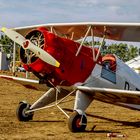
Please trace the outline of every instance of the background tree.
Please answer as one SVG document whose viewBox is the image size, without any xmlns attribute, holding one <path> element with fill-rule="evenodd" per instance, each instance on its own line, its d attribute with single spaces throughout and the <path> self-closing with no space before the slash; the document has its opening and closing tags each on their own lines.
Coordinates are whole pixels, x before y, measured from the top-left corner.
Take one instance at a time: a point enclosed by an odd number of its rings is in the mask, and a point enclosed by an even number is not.
<svg viewBox="0 0 140 140">
<path fill-rule="evenodd" d="M 134 47 L 133 45 L 128 46 L 128 44 L 124 43 L 120 43 L 118 44 L 114 44 L 108 45 L 104 50 L 102 47 L 101 53 L 104 55 L 109 53 L 117 55 L 117 57 L 124 61 L 125 62 L 130 60 L 138 56 L 139 55 L 139 51 L 138 47 Z"/>
<path fill-rule="evenodd" d="M 14 42 L 5 35 L 2 34 L 0 38 L 1 50 L 2 51 L 6 53 L 6 54 L 10 54 L 11 56 L 9 59 L 12 60 L 13 49 L 14 45 Z M 19 46 L 20 45 L 16 44 L 17 48 L 16 46 L 16 60 L 19 60 Z"/>
<path fill-rule="evenodd" d="M 138 47 L 131 45 L 125 44 L 127 43 L 123 43 L 115 44 L 117 43 L 113 44 L 114 43 L 107 45 L 105 41 L 104 40 L 103 45 L 101 49 L 101 53 L 103 56 L 107 54 L 114 54 L 119 58 L 125 62 L 131 60 L 133 58 L 137 57 L 140 53 L 140 49 Z M 95 47 L 97 47 L 101 45 L 101 42 L 97 41 L 95 41 L 94 44 Z M 92 46 L 92 42 L 88 42 L 88 40 L 84 45 Z"/>
<path fill-rule="evenodd" d="M 13 41 L 6 36 L 5 35 L 1 35 L 0 42 L 2 51 L 3 51 L 8 54 L 13 52 L 13 45 L 14 45 Z"/>
<path fill-rule="evenodd" d="M 114 54 L 118 56 L 119 58 L 125 62 L 133 58 L 134 58 L 140 54 L 140 49 L 138 49 L 138 47 L 132 45 L 128 46 L 129 45 L 125 43 L 113 44 L 113 43 L 109 45 L 108 46 L 104 40 L 103 45 L 101 49 L 101 53 L 103 56 L 107 54 Z M 0 43 L 3 47 L 2 48 L 4 52 L 8 54 L 12 54 L 13 52 L 13 50 L 14 42 L 6 36 L 2 34 L 0 39 Z M 16 47 L 16 60 L 19 60 L 19 48 L 21 47 Z M 85 41 L 84 44 L 86 46 L 92 46 L 92 42 L 90 41 Z M 101 45 L 101 42 L 99 41 L 94 41 L 94 47 L 95 45 L 97 47 Z M 19 46 L 17 43 L 16 46 Z"/>
</svg>

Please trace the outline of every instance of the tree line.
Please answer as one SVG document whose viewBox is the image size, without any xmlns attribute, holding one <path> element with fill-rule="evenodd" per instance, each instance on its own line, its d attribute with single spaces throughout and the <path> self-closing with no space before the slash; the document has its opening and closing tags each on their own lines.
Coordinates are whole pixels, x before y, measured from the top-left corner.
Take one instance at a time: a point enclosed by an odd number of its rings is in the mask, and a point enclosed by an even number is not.
<svg viewBox="0 0 140 140">
<path fill-rule="evenodd" d="M 133 45 L 129 45 L 125 43 L 114 43 L 107 45 L 108 44 L 104 41 L 102 44 L 101 51 L 101 53 L 103 56 L 107 54 L 114 54 L 120 59 L 125 62 L 130 60 L 140 55 L 140 48 L 137 48 L 139 47 Z M 94 44 L 94 46 L 98 46 L 97 47 L 101 45 L 101 42 L 97 41 L 95 41 Z M 92 42 L 87 42 L 87 40 L 84 44 L 84 45 L 91 46 L 92 46 Z"/>
<path fill-rule="evenodd" d="M 113 43 L 109 45 L 104 41 L 102 44 L 101 53 L 103 56 L 107 54 L 114 54 L 118 56 L 116 57 L 118 57 L 125 62 L 130 60 L 138 56 L 139 54 L 140 56 L 140 50 L 137 46 L 129 45 L 125 43 Z M 13 41 L 6 36 L 2 34 L 0 38 L 0 42 L 1 46 L 2 46 L 1 51 L 3 51 L 8 54 L 10 53 L 11 55 L 13 52 L 13 45 L 14 45 Z M 86 46 L 92 46 L 92 42 L 88 41 L 85 41 L 84 44 Z M 94 46 L 100 46 L 101 44 L 101 42 L 99 41 L 95 41 L 94 44 Z M 17 47 L 17 55 L 16 59 L 19 60 L 19 47 Z"/>
<path fill-rule="evenodd" d="M 7 59 L 11 60 L 12 60 L 13 55 L 12 57 L 13 52 L 14 42 L 9 38 L 5 35 L 2 34 L 0 37 L 0 51 L 7 53 L 5 54 L 10 54 L 11 56 L 11 57 Z M 19 46 L 18 44 L 15 45 L 18 46 L 17 48 L 16 46 L 16 60 L 19 60 Z"/>
</svg>

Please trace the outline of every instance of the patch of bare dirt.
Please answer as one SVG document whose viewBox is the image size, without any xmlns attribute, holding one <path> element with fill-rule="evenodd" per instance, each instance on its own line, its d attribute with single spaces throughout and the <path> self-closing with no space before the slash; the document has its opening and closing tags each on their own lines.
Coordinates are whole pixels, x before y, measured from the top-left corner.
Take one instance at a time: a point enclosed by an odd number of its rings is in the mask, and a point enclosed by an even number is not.
<svg viewBox="0 0 140 140">
<path fill-rule="evenodd" d="M 94 101 L 88 109 L 87 112 L 91 116 L 88 116 L 88 124 L 86 130 L 86 132 L 82 133 L 71 133 L 68 128 L 67 123 L 67 119 L 56 107 L 35 112 L 33 120 L 29 122 L 19 122 L 16 117 L 16 109 L 20 101 L 25 100 L 32 103 L 38 99 L 43 93 L 38 91 L 27 89 L 21 85 L 18 84 L 11 81 L 8 81 L 4 79 L 0 79 L 0 140 L 26 140 L 30 139 L 37 140 L 47 140 L 57 139 L 66 140 L 78 140 L 76 139 L 83 140 L 111 140 L 107 137 L 107 133 L 112 132 L 119 134 L 123 134 L 127 136 L 123 138 L 110 138 L 113 140 L 121 139 L 128 140 L 140 140 L 140 112 L 122 108 L 96 101 Z M 73 106 L 74 100 L 61 105 L 61 106 L 72 110 Z M 68 112 L 69 114 L 72 112 Z"/>
</svg>

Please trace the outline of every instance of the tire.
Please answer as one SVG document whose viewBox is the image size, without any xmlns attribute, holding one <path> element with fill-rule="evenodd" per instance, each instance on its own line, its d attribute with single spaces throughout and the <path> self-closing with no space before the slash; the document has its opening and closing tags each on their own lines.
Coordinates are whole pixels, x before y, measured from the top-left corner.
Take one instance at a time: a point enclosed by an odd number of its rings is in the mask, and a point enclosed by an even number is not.
<svg viewBox="0 0 140 140">
<path fill-rule="evenodd" d="M 17 119 L 20 121 L 28 121 L 33 119 L 33 112 L 28 114 L 25 114 L 25 111 L 29 110 L 30 106 L 29 104 L 21 102 L 17 108 L 16 113 Z"/>
<path fill-rule="evenodd" d="M 81 132 L 85 131 L 85 129 L 87 125 L 87 119 L 85 115 L 80 115 L 78 112 L 74 111 L 70 117 L 68 123 L 69 130 L 72 132 Z M 82 124 L 79 123 L 82 122 Z"/>
</svg>

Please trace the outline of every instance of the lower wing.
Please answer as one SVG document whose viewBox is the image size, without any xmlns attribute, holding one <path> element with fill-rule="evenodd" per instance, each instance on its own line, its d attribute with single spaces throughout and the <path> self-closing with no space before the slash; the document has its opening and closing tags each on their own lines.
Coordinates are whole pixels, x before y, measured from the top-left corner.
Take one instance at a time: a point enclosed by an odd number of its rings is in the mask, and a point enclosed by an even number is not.
<svg viewBox="0 0 140 140">
<path fill-rule="evenodd" d="M 94 99 L 104 102 L 113 104 L 126 107 L 128 108 L 140 110 L 140 91 L 133 91 L 123 90 L 115 89 L 103 88 L 87 87 L 83 86 L 79 86 L 77 87 L 76 88 L 76 89 L 81 91 L 82 92 L 87 94 L 91 94 L 94 98 Z"/>
<path fill-rule="evenodd" d="M 17 77 L 4 75 L 0 75 L 0 78 L 6 79 L 12 81 L 16 82 L 24 86 L 24 87 L 36 90 L 46 91 L 47 90 L 47 86 L 44 84 L 39 84 L 39 80 L 28 79 L 24 78 Z"/>
</svg>

